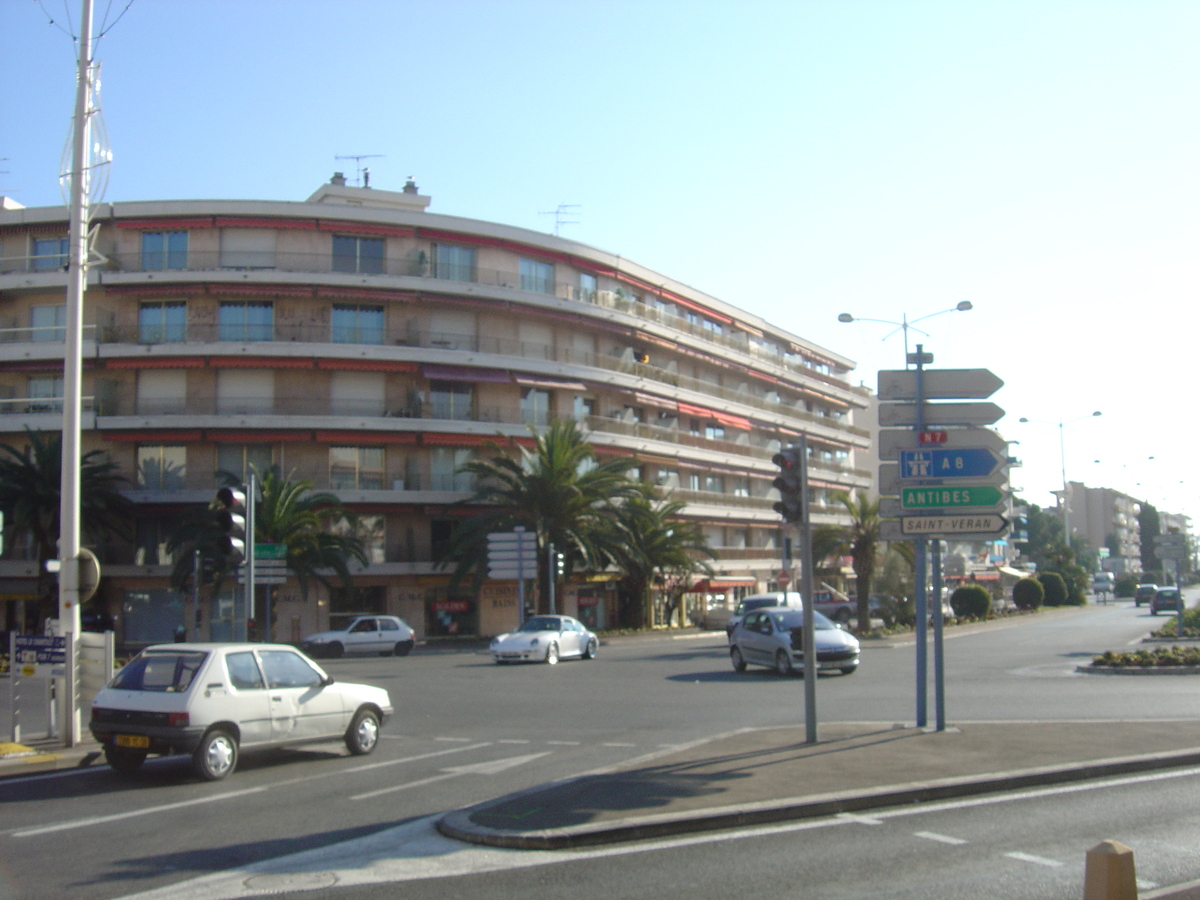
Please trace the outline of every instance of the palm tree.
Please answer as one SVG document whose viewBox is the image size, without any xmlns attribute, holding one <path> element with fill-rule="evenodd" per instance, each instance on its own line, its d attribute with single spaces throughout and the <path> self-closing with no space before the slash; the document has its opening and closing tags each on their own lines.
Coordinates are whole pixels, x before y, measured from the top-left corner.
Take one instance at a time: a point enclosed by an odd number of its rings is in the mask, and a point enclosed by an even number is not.
<svg viewBox="0 0 1200 900">
<path fill-rule="evenodd" d="M 856 579 L 858 631 L 866 635 L 870 630 L 870 592 L 880 541 L 879 501 L 871 501 L 865 493 L 860 491 L 855 498 L 844 492 L 839 492 L 834 496 L 846 509 L 851 518 L 850 524 L 843 532 L 842 553 L 850 555 Z"/>
<path fill-rule="evenodd" d="M 307 599 L 311 580 L 316 580 L 331 590 L 336 586 L 330 574 L 334 575 L 339 586 L 348 587 L 353 584 L 348 562 L 352 559 L 363 565 L 369 561 L 363 542 L 355 535 L 332 532 L 326 526 L 344 520 L 353 522 L 352 517 L 339 506 L 335 494 L 314 491 L 311 481 L 286 479 L 275 465 L 260 475 L 256 470 L 255 534 L 247 536 L 248 551 L 257 543 L 285 544 L 287 568 L 297 579 L 302 599 Z M 222 568 L 224 556 L 217 548 L 216 540 L 223 532 L 217 527 L 215 501 L 209 508 L 194 511 L 171 536 L 167 547 L 177 555 L 170 582 L 174 588 L 184 590 L 193 572 L 192 551 L 199 550 L 201 558 L 214 570 L 214 591 L 230 573 Z M 240 480 L 231 473 L 218 473 L 229 485 L 236 485 Z"/>
<path fill-rule="evenodd" d="M 671 498 L 659 501 L 654 486 L 642 483 L 638 491 L 617 508 L 613 529 L 605 542 L 605 552 L 622 573 L 618 586 L 622 601 L 621 624 L 625 627 L 642 627 L 645 623 L 648 594 L 652 584 L 660 585 L 670 594 L 672 610 L 691 585 L 696 575 L 712 575 L 712 568 L 700 557 L 713 555 L 698 524 L 677 520 L 685 502 Z"/>
<path fill-rule="evenodd" d="M 459 470 L 475 476 L 475 493 L 458 505 L 486 505 L 486 510 L 459 522 L 441 559 L 444 565 L 454 564 L 452 587 L 469 578 L 477 591 L 486 575 L 488 533 L 522 526 L 536 536 L 540 592 L 538 609 L 549 611 L 549 567 L 545 550 L 551 544 L 564 555 L 566 574 L 579 567 L 599 568 L 604 559 L 601 544 L 603 535 L 611 531 L 615 504 L 638 493 L 638 486 L 626 474 L 635 461 L 625 457 L 600 461 L 573 419 L 558 420 L 540 435 L 531 427 L 535 445 L 530 450 L 511 437 L 504 448 L 493 442 L 486 445 L 486 457 L 469 461 Z"/>
<path fill-rule="evenodd" d="M 28 444 L 21 449 L 5 443 L 0 446 L 0 509 L 3 513 L 5 531 L 10 538 L 27 538 L 35 551 L 39 574 L 38 591 L 39 631 L 45 619 L 57 615 L 57 580 L 55 574 L 45 572 L 45 561 L 57 557 L 60 532 L 62 433 L 42 434 L 27 429 Z M 89 543 L 112 537 L 129 540 L 131 536 L 132 503 L 119 490 L 127 480 L 117 472 L 118 467 L 102 451 L 94 450 L 81 456 L 81 488 L 80 529 L 84 542 Z"/>
</svg>

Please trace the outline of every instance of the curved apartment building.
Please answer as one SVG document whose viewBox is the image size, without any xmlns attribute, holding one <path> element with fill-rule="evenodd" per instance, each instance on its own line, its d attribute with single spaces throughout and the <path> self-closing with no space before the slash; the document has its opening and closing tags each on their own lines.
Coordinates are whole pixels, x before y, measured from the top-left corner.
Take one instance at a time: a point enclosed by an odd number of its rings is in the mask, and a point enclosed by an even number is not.
<svg viewBox="0 0 1200 900">
<path fill-rule="evenodd" d="M 868 431 L 852 424 L 868 395 L 846 381 L 852 362 L 739 309 L 618 256 L 566 239 L 488 222 L 434 214 L 411 181 L 401 192 L 351 187 L 338 174 L 304 202 L 190 200 L 103 204 L 93 208 L 93 258 L 85 301 L 83 450 L 105 449 L 127 475 L 137 511 L 136 545 L 97 547 L 105 571 L 98 602 L 117 622 L 118 639 L 128 644 L 169 639 L 181 621 L 198 638 L 235 639 L 244 634 L 245 609 L 234 587 L 200 604 L 169 589 L 166 540 L 184 507 L 210 502 L 219 470 L 239 472 L 272 464 L 337 495 L 356 514 L 371 556 L 352 592 L 328 594 L 317 585 L 306 603 L 293 583 L 278 585 L 274 639 L 291 641 L 351 612 L 390 613 L 405 617 L 420 636 L 497 633 L 516 623 L 515 584 L 489 581 L 481 594 L 452 594 L 432 561 L 454 526 L 450 505 L 472 489 L 457 470 L 481 444 L 565 417 L 578 420 L 599 452 L 637 455 L 641 476 L 686 500 L 686 516 L 702 524 L 720 574 L 695 585 L 694 606 L 773 586 L 782 543 L 771 455 L 802 432 L 808 437 L 814 522 L 843 522 L 831 493 L 869 487 L 870 471 L 855 467 L 855 453 L 868 448 Z M 6 200 L 0 213 L 0 441 L 21 446 L 24 430 L 60 430 L 67 221 L 66 208 L 24 209 Z M 0 601 L 11 629 L 36 576 L 26 548 L 9 538 L 0 565 Z M 613 622 L 615 598 L 602 574 L 565 586 L 563 609 L 599 629 Z"/>
</svg>

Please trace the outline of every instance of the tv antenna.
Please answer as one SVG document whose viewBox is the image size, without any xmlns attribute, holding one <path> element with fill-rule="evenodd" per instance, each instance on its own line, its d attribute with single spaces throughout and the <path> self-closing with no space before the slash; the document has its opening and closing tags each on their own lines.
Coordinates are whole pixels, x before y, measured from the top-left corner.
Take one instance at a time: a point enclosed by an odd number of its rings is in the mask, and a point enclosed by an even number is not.
<svg viewBox="0 0 1200 900">
<path fill-rule="evenodd" d="M 554 211 L 543 211 L 538 213 L 541 215 L 551 215 L 555 216 L 555 223 L 554 232 L 555 236 L 559 236 L 561 226 L 579 224 L 579 220 L 569 218 L 579 214 L 575 211 L 581 208 L 581 204 L 559 204 Z"/>
<path fill-rule="evenodd" d="M 369 168 L 362 166 L 362 160 L 370 158 L 382 158 L 386 155 L 380 154 L 360 154 L 358 155 L 335 155 L 335 160 L 353 159 L 356 163 L 356 171 L 355 186 L 369 187 Z"/>
</svg>

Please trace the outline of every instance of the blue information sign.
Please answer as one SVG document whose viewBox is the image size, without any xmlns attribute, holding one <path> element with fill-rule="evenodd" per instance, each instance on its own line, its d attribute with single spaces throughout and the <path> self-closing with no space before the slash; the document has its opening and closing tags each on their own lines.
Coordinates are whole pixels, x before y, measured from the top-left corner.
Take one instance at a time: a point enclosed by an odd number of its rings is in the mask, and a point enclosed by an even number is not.
<svg viewBox="0 0 1200 900">
<path fill-rule="evenodd" d="M 17 655 L 17 662 L 21 664 L 63 664 L 65 660 L 66 638 L 59 636 L 38 636 L 18 635 L 15 639 L 15 648 Z"/>
<path fill-rule="evenodd" d="M 900 452 L 900 478 L 907 479 L 981 478 L 991 475 L 1004 460 L 990 448 L 977 448 L 908 450 Z"/>
</svg>

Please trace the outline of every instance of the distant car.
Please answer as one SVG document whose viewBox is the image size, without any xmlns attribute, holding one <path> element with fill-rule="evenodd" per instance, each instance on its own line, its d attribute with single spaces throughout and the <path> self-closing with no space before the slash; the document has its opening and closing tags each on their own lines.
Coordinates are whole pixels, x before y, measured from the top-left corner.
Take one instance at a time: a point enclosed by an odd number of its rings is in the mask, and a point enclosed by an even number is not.
<svg viewBox="0 0 1200 900">
<path fill-rule="evenodd" d="M 1181 607 L 1182 600 L 1179 588 L 1160 588 L 1150 602 L 1150 614 L 1157 616 L 1159 612 L 1176 613 Z"/>
<path fill-rule="evenodd" d="M 1094 593 L 1113 593 L 1115 590 L 1115 576 L 1110 572 L 1098 572 L 1093 575 L 1092 588 Z"/>
<path fill-rule="evenodd" d="M 737 626 L 748 613 L 757 609 L 772 607 L 802 608 L 802 596 L 797 592 L 773 592 L 769 593 L 752 595 L 740 600 L 725 627 L 727 638 L 731 636 Z"/>
<path fill-rule="evenodd" d="M 490 646 L 490 652 L 496 664 L 525 661 L 542 662 L 553 665 L 566 658 L 594 659 L 597 655 L 599 643 L 597 636 L 572 617 L 552 615 L 532 616 L 516 631 L 500 635 L 493 639 Z"/>
<path fill-rule="evenodd" d="M 372 686 L 336 682 L 302 653 L 287 645 L 235 643 L 174 643 L 147 647 L 119 671 L 94 699 L 89 728 L 102 747 L 109 766 L 123 775 L 137 770 L 149 754 L 191 753 L 194 771 L 204 780 L 219 781 L 234 771 L 241 751 L 342 740 L 353 755 L 368 755 L 377 745 L 380 728 L 394 712 L 387 690 Z"/>
<path fill-rule="evenodd" d="M 301 640 L 301 649 L 314 657 L 340 658 L 344 655 L 361 655 L 368 654 L 407 656 L 415 645 L 414 631 L 399 617 L 381 615 L 356 617 L 345 629 L 329 631 L 311 635 Z"/>
<path fill-rule="evenodd" d="M 742 671 L 750 664 L 773 668 L 779 675 L 786 675 L 804 667 L 803 633 L 803 610 L 785 607 L 770 607 L 751 611 L 736 626 L 729 638 L 731 663 L 736 671 Z M 847 676 L 856 671 L 859 664 L 860 646 L 857 639 L 819 612 L 814 610 L 814 638 L 816 645 L 816 667 L 818 671 L 836 670 Z"/>
<path fill-rule="evenodd" d="M 1150 583 L 1143 583 L 1136 586 L 1134 598 L 1136 606 L 1140 607 L 1144 603 L 1150 603 L 1154 598 L 1158 590 L 1158 585 Z"/>
</svg>

